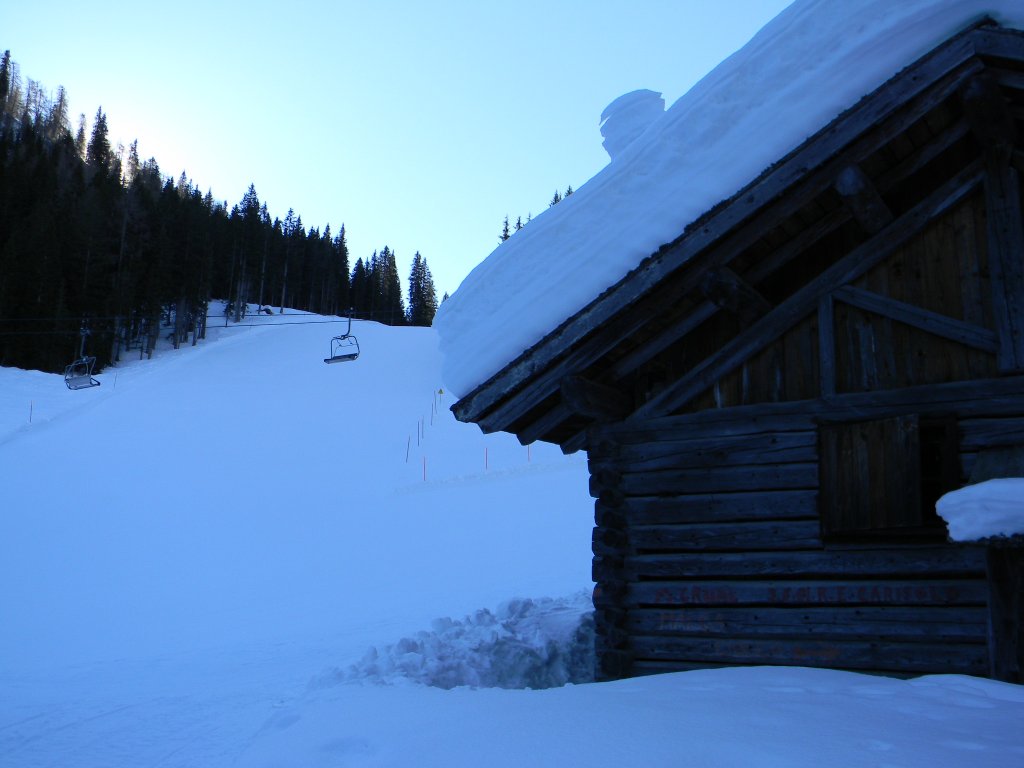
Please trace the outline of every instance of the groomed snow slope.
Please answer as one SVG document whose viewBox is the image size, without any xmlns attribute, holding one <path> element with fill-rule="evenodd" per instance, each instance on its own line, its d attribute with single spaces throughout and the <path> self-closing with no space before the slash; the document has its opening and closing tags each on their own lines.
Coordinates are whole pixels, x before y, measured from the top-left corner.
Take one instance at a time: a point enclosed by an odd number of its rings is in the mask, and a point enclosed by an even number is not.
<svg viewBox="0 0 1024 768">
<path fill-rule="evenodd" d="M 680 235 L 687 225 L 720 201 L 728 198 L 847 108 L 953 34 L 987 15 L 1007 26 L 1024 28 L 1024 3 L 1017 0 L 798 0 L 685 94 L 629 146 L 617 152 L 613 161 L 565 200 L 543 212 L 478 265 L 439 311 L 434 325 L 440 332 L 444 382 L 459 397 L 466 395 L 636 267 L 640 261 Z"/>
<path fill-rule="evenodd" d="M 547 594 L 553 576 L 562 594 L 581 589 L 589 583 L 588 544 L 592 513 L 582 459 L 564 457 L 552 446 L 535 446 L 530 453 L 509 436 L 483 437 L 475 427 L 456 424 L 439 389 L 435 333 L 422 327 L 392 330 L 371 322 L 353 325 L 364 350 L 358 362 L 325 366 L 330 337 L 344 329 L 339 323 L 231 329 L 218 340 L 103 373 L 101 387 L 69 393 L 58 377 L 1 370 L 5 394 L 30 381 L 38 396 L 20 395 L 21 425 L 0 430 L 0 461 L 6 502 L 0 540 L 0 587 L 7 621 L 0 636 L 0 659 L 98 658 L 213 644 L 240 636 L 290 637 L 345 627 L 353 614 L 374 622 L 401 616 L 410 630 L 431 619 L 439 602 L 460 614 L 516 596 Z M 501 497 L 523 492 L 522 506 L 511 516 Z M 501 552 L 489 551 L 483 536 L 501 537 Z"/>
<path fill-rule="evenodd" d="M 326 367 L 321 361 L 336 326 L 318 324 L 210 331 L 215 340 L 105 372 L 97 389 L 70 394 L 58 377 L 0 368 L 0 618 L 0 766 L 15 768 L 53 767 L 250 768 L 614 766 L 961 767 L 1015 768 L 1024 762 L 1024 688 L 958 676 L 899 681 L 827 671 L 784 668 L 710 671 L 535 691 L 448 686 L 549 684 L 572 666 L 581 646 L 570 641 L 588 604 L 592 502 L 586 494 L 586 465 L 547 445 L 527 450 L 507 436 L 485 436 L 434 407 L 439 363 L 433 331 L 358 324 L 355 329 L 365 352 L 357 362 Z"/>
<path fill-rule="evenodd" d="M 449 615 L 455 619 L 517 597 L 569 596 L 589 588 L 592 501 L 587 494 L 585 462 L 544 444 L 525 448 L 509 436 L 488 436 L 453 419 L 440 383 L 434 331 L 354 323 L 363 351 L 359 361 L 328 366 L 322 363 L 339 323 L 223 329 L 212 319 L 209 341 L 101 373 L 99 388 L 70 393 L 57 376 L 0 367 L 0 478 L 4 501 L 0 515 L 0 765 L 143 765 L 139 742 L 183 738 L 191 718 L 187 696 L 214 692 L 226 710 L 241 707 L 238 696 L 277 687 L 276 698 L 330 666 L 356 663 L 370 646 L 396 642 Z M 152 724 L 102 740 L 77 721 L 127 705 L 138 715 L 141 695 L 163 699 Z M 246 701 L 259 707 L 239 733 L 248 737 L 269 712 L 271 697 Z M 209 742 L 192 732 L 198 746 L 183 753 L 202 765 Z M 255 323 L 322 321 L 320 317 L 291 314 Z M 166 695 L 184 696 L 183 709 L 168 713 Z M 218 710 L 199 719 L 233 722 L 231 712 Z M 76 759 L 65 759 L 60 749 L 73 746 Z"/>
</svg>

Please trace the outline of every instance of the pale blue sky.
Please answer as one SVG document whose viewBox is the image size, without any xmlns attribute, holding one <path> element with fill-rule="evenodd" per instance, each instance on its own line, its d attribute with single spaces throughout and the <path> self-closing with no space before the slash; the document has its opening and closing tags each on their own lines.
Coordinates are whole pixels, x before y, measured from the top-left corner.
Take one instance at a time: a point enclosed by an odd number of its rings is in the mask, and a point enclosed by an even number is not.
<svg viewBox="0 0 1024 768">
<path fill-rule="evenodd" d="M 544 211 L 556 188 L 579 187 L 607 163 L 598 127 L 601 110 L 620 94 L 643 87 L 662 92 L 669 105 L 786 6 L 790 0 L 697 0 L 565 1 L 498 3 L 446 0 L 439 2 L 218 2 L 214 0 L 85 3 L 53 0 L 44 4 L 8 3 L 0 13 L 0 50 L 9 48 L 24 77 L 40 81 L 52 92 L 61 84 L 68 90 L 74 119 L 84 111 L 90 123 L 99 105 L 107 115 L 112 145 L 138 139 L 141 157 L 156 157 L 165 176 L 185 172 L 204 191 L 235 205 L 252 182 L 274 217 L 294 208 L 307 227 L 345 224 L 353 262 L 388 244 L 396 253 L 404 278 L 416 249 L 428 260 L 439 294 L 454 291 L 463 277 L 497 245 L 503 218 Z"/>
</svg>

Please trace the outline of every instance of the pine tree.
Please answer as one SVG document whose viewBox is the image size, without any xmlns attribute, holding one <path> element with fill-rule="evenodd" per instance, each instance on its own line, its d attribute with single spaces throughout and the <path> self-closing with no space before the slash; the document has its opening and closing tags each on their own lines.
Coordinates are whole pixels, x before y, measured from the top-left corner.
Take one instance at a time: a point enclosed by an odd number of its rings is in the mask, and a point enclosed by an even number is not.
<svg viewBox="0 0 1024 768">
<path fill-rule="evenodd" d="M 180 175 L 176 186 L 176 190 L 180 197 L 185 198 L 191 194 L 191 185 L 190 181 L 187 177 L 185 171 L 183 170 Z"/>
<path fill-rule="evenodd" d="M 80 158 L 84 160 L 86 156 L 86 118 L 84 113 L 79 114 L 78 126 L 74 141 L 76 150 Z"/>
<path fill-rule="evenodd" d="M 21 115 L 24 109 L 23 92 L 19 66 L 13 59 L 9 61 L 9 74 L 8 89 L 4 106 L 7 115 L 14 117 Z"/>
<path fill-rule="evenodd" d="M 562 198 L 561 193 L 556 189 L 552 199 L 549 203 L 549 208 L 561 202 Z"/>
<path fill-rule="evenodd" d="M 337 309 L 343 312 L 347 312 L 351 305 L 351 289 L 349 271 L 349 253 L 346 238 L 345 225 L 342 224 L 338 235 L 334 241 L 334 257 L 337 268 L 337 294 L 336 303 Z"/>
<path fill-rule="evenodd" d="M 11 59 L 9 50 L 5 50 L 2 59 L 0 59 L 0 113 L 3 113 L 11 83 Z"/>
<path fill-rule="evenodd" d="M 409 278 L 409 307 L 407 316 L 409 324 L 420 326 L 431 326 L 437 308 L 436 292 L 430 271 L 425 258 L 416 251 Z"/>
<path fill-rule="evenodd" d="M 352 272 L 350 283 L 350 304 L 356 315 L 364 317 L 368 316 L 370 287 L 368 272 L 362 258 L 358 258 Z"/>
<path fill-rule="evenodd" d="M 66 91 L 63 86 L 58 86 L 56 99 L 50 106 L 45 122 L 45 133 L 51 141 L 56 141 L 70 134 L 70 125 L 68 113 L 68 99 Z"/>
<path fill-rule="evenodd" d="M 504 222 L 502 232 L 499 238 L 501 242 L 507 241 L 511 237 L 509 221 L 508 215 L 505 215 Z"/>
<path fill-rule="evenodd" d="M 399 325 L 405 322 L 405 310 L 401 292 L 401 282 L 398 271 L 395 254 L 387 245 L 378 253 L 372 262 L 371 281 L 374 291 L 373 301 L 371 306 L 372 318 L 390 325 Z"/>
<path fill-rule="evenodd" d="M 289 264 L 296 231 L 301 228 L 301 216 L 297 222 L 293 209 L 289 208 L 283 224 L 284 248 L 284 255 L 283 274 L 281 280 L 281 293 L 280 310 L 283 314 L 286 300 Z"/>
<path fill-rule="evenodd" d="M 109 166 L 111 157 L 111 148 L 109 143 L 106 116 L 100 107 L 97 111 L 90 140 L 86 150 L 86 161 L 94 167 L 107 170 Z"/>
<path fill-rule="evenodd" d="M 125 185 L 129 188 L 139 174 L 141 165 L 138 153 L 138 140 L 136 139 L 131 144 L 129 148 L 127 162 L 125 170 Z M 81 131 L 84 138 L 84 127 Z"/>
</svg>

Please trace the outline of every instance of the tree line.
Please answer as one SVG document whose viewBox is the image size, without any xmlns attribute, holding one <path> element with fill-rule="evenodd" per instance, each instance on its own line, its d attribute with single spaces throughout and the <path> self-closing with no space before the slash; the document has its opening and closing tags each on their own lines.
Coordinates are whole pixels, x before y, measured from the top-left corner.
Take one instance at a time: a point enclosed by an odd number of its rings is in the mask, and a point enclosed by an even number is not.
<svg viewBox="0 0 1024 768">
<path fill-rule="evenodd" d="M 499 241 L 503 242 L 509 239 L 514 234 L 519 231 L 532 220 L 532 213 L 528 213 L 526 221 L 523 221 L 522 216 L 518 216 L 514 224 L 510 224 L 509 216 L 507 214 L 504 219 L 502 230 L 499 236 Z M 556 189 L 551 200 L 549 201 L 548 206 L 552 207 L 571 195 L 575 192 L 570 184 L 564 194 Z"/>
<path fill-rule="evenodd" d="M 88 331 L 88 354 L 97 356 L 97 369 L 116 361 L 130 349 L 151 350 L 160 332 L 168 335 L 175 346 L 204 337 L 212 298 L 225 299 L 232 319 L 240 320 L 251 304 L 268 313 L 273 305 L 324 314 L 347 314 L 391 324 L 430 325 L 438 304 L 427 260 L 416 252 L 409 277 L 408 304 L 404 301 L 395 253 L 388 246 L 351 266 L 344 224 L 334 233 L 329 226 L 307 228 L 291 208 L 283 220 L 271 215 L 251 184 L 240 202 L 230 207 L 202 191 L 185 175 L 164 177 L 155 158 L 140 159 L 137 139 L 127 149 L 110 145 L 105 112 L 99 107 L 88 132 L 83 114 L 73 132 L 63 86 L 52 97 L 35 81 L 23 79 L 8 50 L 0 60 L 0 365 L 59 372 L 78 352 L 83 325 Z"/>
</svg>

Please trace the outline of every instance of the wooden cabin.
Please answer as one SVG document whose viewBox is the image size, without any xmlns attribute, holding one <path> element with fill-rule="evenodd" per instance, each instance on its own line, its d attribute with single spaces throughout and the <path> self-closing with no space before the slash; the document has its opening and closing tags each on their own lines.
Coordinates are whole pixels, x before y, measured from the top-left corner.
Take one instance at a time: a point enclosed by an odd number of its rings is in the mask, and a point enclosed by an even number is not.
<svg viewBox="0 0 1024 768">
<path fill-rule="evenodd" d="M 966 673 L 1022 682 L 1021 608 L 993 598 L 984 546 L 952 543 L 933 505 L 940 494 L 965 484 L 982 452 L 1024 444 L 1024 34 L 983 22 L 948 40 L 853 106 L 717 207 L 452 407 L 458 419 L 517 435 L 523 443 L 544 440 L 589 453 L 590 493 L 596 500 L 593 551 L 599 678 L 745 664 L 808 665 L 891 674 Z"/>
</svg>

